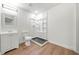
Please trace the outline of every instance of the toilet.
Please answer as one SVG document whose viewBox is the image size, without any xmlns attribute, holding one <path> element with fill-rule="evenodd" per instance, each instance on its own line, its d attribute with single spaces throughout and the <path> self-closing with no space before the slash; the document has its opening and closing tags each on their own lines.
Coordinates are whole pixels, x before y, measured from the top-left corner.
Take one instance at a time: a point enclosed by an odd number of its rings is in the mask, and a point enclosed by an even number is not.
<svg viewBox="0 0 79 59">
<path fill-rule="evenodd" d="M 30 46 L 31 44 L 31 40 L 32 38 L 29 34 L 28 36 L 28 32 L 24 31 L 21 33 L 23 33 L 24 41 L 25 39 L 25 44 L 26 46 Z"/>
<path fill-rule="evenodd" d="M 30 42 L 32 38 L 33 37 L 27 36 L 25 36 L 25 44 L 26 46 L 30 46 L 31 44 L 31 42 Z"/>
</svg>

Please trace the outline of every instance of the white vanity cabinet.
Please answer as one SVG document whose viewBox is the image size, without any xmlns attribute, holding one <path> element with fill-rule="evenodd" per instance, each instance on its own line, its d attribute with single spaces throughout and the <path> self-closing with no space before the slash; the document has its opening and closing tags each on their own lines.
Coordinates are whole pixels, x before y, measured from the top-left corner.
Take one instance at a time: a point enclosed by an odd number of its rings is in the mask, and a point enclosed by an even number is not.
<svg viewBox="0 0 79 59">
<path fill-rule="evenodd" d="M 1 43 L 0 46 L 0 53 L 2 54 L 12 49 L 20 47 L 19 46 L 19 42 L 18 37 L 16 33 L 9 33 L 7 34 L 1 34 L 0 37 L 1 37 L 0 42 Z"/>
<path fill-rule="evenodd" d="M 6 52 L 15 48 L 18 48 L 19 46 L 19 41 L 17 31 L 17 8 L 15 8 L 15 11 L 13 7 L 10 6 L 12 5 L 0 4 L 0 12 L 1 10 L 0 15 L 0 54 L 2 54 Z"/>
</svg>

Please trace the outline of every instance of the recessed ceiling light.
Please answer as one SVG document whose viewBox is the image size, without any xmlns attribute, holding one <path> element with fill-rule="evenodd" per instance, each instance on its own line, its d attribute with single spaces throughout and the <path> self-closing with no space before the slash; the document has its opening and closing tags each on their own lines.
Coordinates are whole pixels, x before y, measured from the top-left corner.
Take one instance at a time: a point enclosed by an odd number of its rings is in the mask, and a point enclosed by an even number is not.
<svg viewBox="0 0 79 59">
<path fill-rule="evenodd" d="M 36 9 L 35 11 L 36 15 L 38 12 Z"/>
</svg>

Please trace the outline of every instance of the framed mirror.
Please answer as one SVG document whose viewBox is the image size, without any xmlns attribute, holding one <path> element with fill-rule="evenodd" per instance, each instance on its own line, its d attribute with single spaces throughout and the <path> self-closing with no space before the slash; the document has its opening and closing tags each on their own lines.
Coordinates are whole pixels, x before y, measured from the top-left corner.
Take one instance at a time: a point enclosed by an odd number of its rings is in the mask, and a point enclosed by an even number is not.
<svg viewBox="0 0 79 59">
<path fill-rule="evenodd" d="M 5 20 L 4 18 L 5 25 L 14 25 L 15 17 L 10 15 L 5 15 Z"/>
</svg>

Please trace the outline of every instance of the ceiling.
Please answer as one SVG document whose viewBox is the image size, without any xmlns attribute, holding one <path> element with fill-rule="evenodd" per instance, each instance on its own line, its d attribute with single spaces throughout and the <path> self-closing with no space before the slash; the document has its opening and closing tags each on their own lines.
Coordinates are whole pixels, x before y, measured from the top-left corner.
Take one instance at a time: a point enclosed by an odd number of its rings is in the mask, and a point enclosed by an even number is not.
<svg viewBox="0 0 79 59">
<path fill-rule="evenodd" d="M 59 5 L 59 3 L 23 3 L 18 6 L 21 8 L 22 8 L 26 10 L 33 11 L 37 10 L 38 11 L 45 11 L 51 8 L 57 6 L 55 5 Z"/>
</svg>

